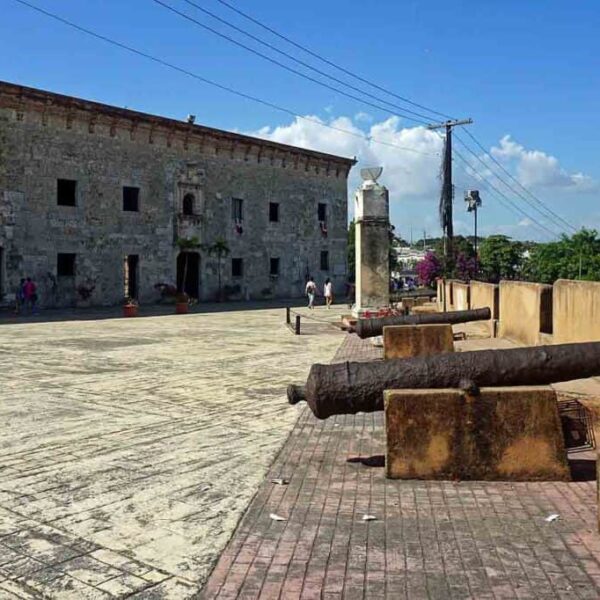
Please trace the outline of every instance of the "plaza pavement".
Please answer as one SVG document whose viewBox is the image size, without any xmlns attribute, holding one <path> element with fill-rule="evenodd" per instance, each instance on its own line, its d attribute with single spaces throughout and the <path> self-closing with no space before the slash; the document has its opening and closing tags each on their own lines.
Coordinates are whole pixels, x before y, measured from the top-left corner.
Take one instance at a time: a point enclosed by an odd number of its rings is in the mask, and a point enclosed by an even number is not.
<svg viewBox="0 0 600 600">
<path fill-rule="evenodd" d="M 343 337 L 339 330 L 316 321 L 307 322 L 303 336 L 294 336 L 283 326 L 283 309 L 230 310 L 223 312 L 214 311 L 182 316 L 169 315 L 130 319 L 117 319 L 118 313 L 103 311 L 81 313 L 81 320 L 55 312 L 27 319 L 8 318 L 0 327 L 0 598 L 104 599 L 115 598 L 187 598 L 198 592 L 301 412 L 285 402 L 285 384 L 304 379 L 312 362 L 330 360 Z M 334 319 L 337 313 L 320 308 L 315 314 Z"/>
</svg>

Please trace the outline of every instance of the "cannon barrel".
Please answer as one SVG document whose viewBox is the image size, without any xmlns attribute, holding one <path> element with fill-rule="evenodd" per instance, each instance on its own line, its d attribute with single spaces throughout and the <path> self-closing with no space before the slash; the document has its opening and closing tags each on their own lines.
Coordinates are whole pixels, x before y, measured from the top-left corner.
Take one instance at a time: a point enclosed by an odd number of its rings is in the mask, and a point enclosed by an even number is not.
<svg viewBox="0 0 600 600">
<path fill-rule="evenodd" d="M 568 381 L 600 375 L 600 342 L 589 342 L 535 347 L 450 353 L 421 357 L 365 362 L 347 362 L 323 365 L 315 364 L 311 367 L 306 386 L 288 385 L 288 400 L 292 405 L 305 399 L 316 417 L 324 419 L 337 414 L 351 414 L 383 410 L 383 391 L 387 389 L 430 388 L 460 388 L 474 384 L 481 387 L 528 385 L 540 385 Z"/>
<path fill-rule="evenodd" d="M 431 313 L 364 319 L 359 319 L 354 329 L 358 336 L 362 339 L 381 335 L 385 326 L 404 325 L 441 324 L 452 324 L 491 319 L 491 312 L 489 307 L 476 309 L 460 311 L 455 311 L 436 313 Z"/>
</svg>

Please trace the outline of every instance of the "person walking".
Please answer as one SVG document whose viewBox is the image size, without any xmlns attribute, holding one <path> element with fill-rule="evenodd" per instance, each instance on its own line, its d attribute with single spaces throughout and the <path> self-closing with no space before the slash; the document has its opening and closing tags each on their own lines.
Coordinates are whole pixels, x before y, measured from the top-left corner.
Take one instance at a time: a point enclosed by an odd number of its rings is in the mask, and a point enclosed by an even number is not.
<svg viewBox="0 0 600 600">
<path fill-rule="evenodd" d="M 15 291 L 15 314 L 20 315 L 24 306 L 24 288 L 26 280 L 22 278 Z"/>
<path fill-rule="evenodd" d="M 327 309 L 330 309 L 333 299 L 332 283 L 330 279 L 328 277 L 325 282 L 324 289 L 324 295 L 326 303 Z"/>
<path fill-rule="evenodd" d="M 308 309 L 314 309 L 314 303 L 316 291 L 317 287 L 313 279 L 310 275 L 306 284 L 306 293 L 308 297 Z"/>
<path fill-rule="evenodd" d="M 24 302 L 26 309 L 30 311 L 31 313 L 35 313 L 36 309 L 37 293 L 37 287 L 30 277 L 27 277 L 25 283 L 23 287 L 24 297 Z"/>
</svg>

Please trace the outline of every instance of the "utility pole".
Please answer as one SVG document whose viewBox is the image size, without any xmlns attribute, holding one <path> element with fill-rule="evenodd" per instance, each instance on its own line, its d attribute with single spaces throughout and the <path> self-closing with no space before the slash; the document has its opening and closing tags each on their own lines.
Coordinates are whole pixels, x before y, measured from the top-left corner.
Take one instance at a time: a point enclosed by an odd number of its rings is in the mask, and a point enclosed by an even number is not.
<svg viewBox="0 0 600 600">
<path fill-rule="evenodd" d="M 425 252 L 426 248 L 426 242 L 427 238 L 426 231 L 424 228 L 423 233 L 423 249 Z"/>
<path fill-rule="evenodd" d="M 428 130 L 436 130 L 441 128 L 445 128 L 446 134 L 442 167 L 442 187 L 439 207 L 440 219 L 443 234 L 444 254 L 447 261 L 452 259 L 453 255 L 452 249 L 453 233 L 452 207 L 453 201 L 452 166 L 452 129 L 457 126 L 466 125 L 473 123 L 471 118 L 459 120 L 449 120 L 442 123 L 432 124 L 428 126 Z"/>
</svg>

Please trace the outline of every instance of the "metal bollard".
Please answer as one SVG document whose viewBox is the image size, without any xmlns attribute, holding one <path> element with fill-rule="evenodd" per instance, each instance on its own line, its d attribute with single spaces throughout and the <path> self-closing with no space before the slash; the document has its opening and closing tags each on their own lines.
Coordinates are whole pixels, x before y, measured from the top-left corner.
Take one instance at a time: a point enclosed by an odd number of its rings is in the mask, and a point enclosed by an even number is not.
<svg viewBox="0 0 600 600">
<path fill-rule="evenodd" d="M 290 307 L 286 307 L 286 324 L 288 324 L 288 326 L 291 322 L 291 311 Z"/>
<path fill-rule="evenodd" d="M 295 333 L 296 335 L 300 335 L 300 327 L 301 319 L 300 315 L 296 315 L 295 320 Z"/>
</svg>

